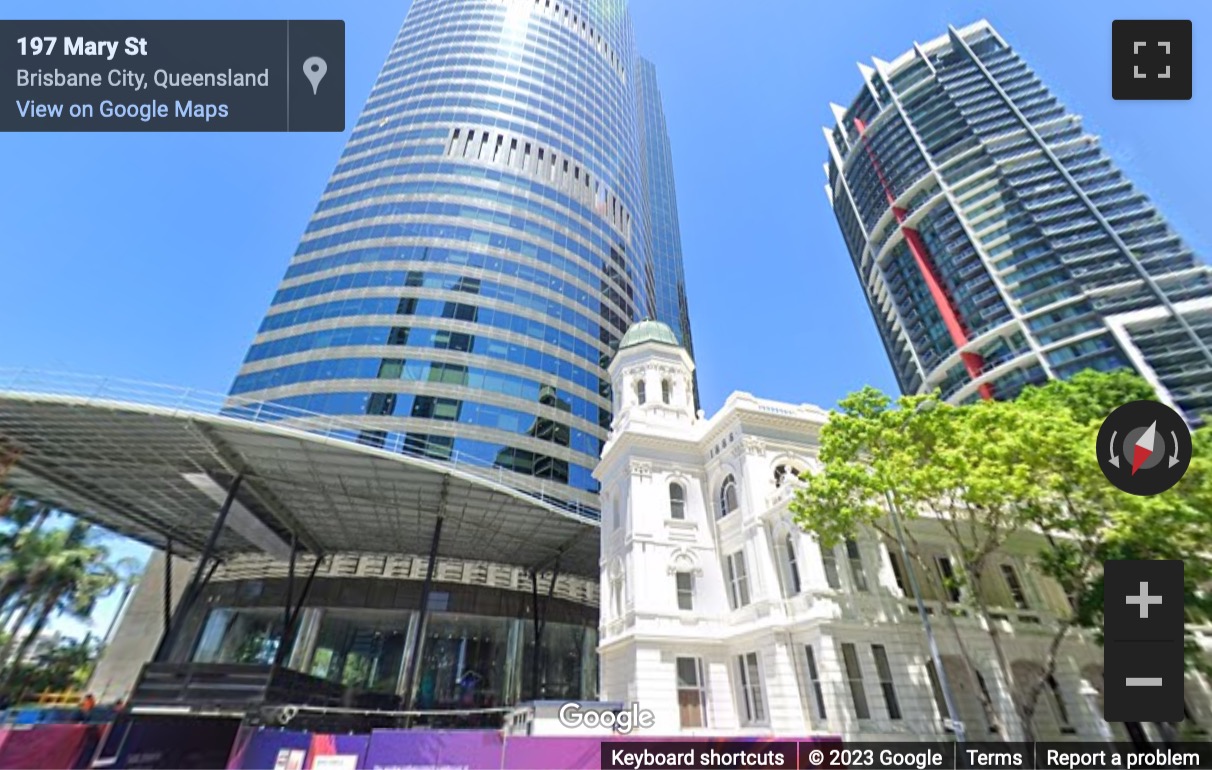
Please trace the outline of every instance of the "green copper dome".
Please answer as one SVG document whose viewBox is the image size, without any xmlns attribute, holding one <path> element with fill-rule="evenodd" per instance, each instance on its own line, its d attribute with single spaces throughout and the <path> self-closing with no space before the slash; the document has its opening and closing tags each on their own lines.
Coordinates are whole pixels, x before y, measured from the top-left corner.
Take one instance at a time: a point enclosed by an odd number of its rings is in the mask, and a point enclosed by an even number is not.
<svg viewBox="0 0 1212 770">
<path fill-rule="evenodd" d="M 676 346 L 680 345 L 672 329 L 663 322 L 651 320 L 644 320 L 630 326 L 619 343 L 619 350 L 651 342 Z"/>
</svg>

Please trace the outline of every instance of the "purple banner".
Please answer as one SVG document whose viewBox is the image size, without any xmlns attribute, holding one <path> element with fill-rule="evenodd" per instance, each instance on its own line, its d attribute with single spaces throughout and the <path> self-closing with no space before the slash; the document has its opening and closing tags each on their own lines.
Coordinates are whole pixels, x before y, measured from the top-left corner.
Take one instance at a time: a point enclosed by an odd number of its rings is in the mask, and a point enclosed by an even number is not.
<svg viewBox="0 0 1212 770">
<path fill-rule="evenodd" d="M 506 739 L 503 764 L 499 766 L 509 770 L 581 770 L 600 767 L 600 751 L 604 740 L 599 738 L 512 736 Z"/>
<path fill-rule="evenodd" d="M 426 731 L 420 730 L 375 730 L 371 735 L 360 770 L 531 770 L 588 770 L 602 767 L 602 745 L 660 741 L 686 744 L 700 750 L 718 746 L 722 749 L 734 743 L 760 743 L 783 744 L 801 742 L 837 742 L 837 737 L 801 738 L 748 737 L 610 737 L 502 736 L 497 731 L 479 730 Z M 311 765 L 308 770 L 355 770 L 351 767 Z M 337 739 L 357 736 L 336 736 Z"/>
<path fill-rule="evenodd" d="M 242 735 L 227 766 L 228 770 L 304 770 L 312 737 L 311 733 L 261 727 L 251 729 L 246 735 Z"/>
<path fill-rule="evenodd" d="M 397 730 L 375 730 L 371 734 L 363 765 L 364 770 L 446 770 L 453 767 L 468 770 L 498 770 L 502 767 L 504 746 L 501 734 L 495 730 L 459 730 L 437 731 Z"/>
<path fill-rule="evenodd" d="M 311 770 L 359 770 L 363 765 L 370 739 L 369 735 L 316 734 L 312 737 L 307 768 Z"/>
<path fill-rule="evenodd" d="M 133 715 L 114 724 L 102 750 L 94 761 L 93 766 L 133 769 L 170 767 L 183 769 L 224 767 L 228 761 L 240 727 L 240 720 L 214 717 L 151 715 Z"/>
</svg>

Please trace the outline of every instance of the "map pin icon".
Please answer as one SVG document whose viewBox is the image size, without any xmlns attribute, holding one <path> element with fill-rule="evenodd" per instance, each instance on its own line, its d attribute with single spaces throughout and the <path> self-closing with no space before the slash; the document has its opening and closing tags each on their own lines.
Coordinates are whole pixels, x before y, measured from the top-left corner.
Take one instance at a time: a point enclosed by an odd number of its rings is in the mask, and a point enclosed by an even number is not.
<svg viewBox="0 0 1212 770">
<path fill-rule="evenodd" d="M 317 93 L 319 83 L 325 75 L 327 70 L 327 65 L 324 59 L 314 56 L 306 59 L 303 65 L 304 74 L 310 82 L 313 88 L 313 94 Z"/>
</svg>

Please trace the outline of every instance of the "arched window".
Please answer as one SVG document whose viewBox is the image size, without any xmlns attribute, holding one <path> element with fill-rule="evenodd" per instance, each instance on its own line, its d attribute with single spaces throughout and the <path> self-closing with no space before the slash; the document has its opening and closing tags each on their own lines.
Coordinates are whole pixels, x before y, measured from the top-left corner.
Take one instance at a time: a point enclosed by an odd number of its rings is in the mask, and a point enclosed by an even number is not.
<svg viewBox="0 0 1212 770">
<path fill-rule="evenodd" d="M 739 508 L 737 483 L 730 473 L 724 480 L 720 489 L 719 495 L 720 517 L 724 516 Z"/>
<path fill-rule="evenodd" d="M 794 466 L 786 464 L 780 464 L 775 468 L 774 475 L 775 487 L 782 487 L 786 482 L 798 479 L 803 474 L 800 470 Z"/>
<path fill-rule="evenodd" d="M 672 519 L 685 519 L 685 490 L 679 483 L 673 482 L 669 484 L 669 497 L 670 515 Z"/>
<path fill-rule="evenodd" d="M 635 391 L 638 404 L 642 405 L 646 403 L 646 385 L 644 379 L 636 380 L 635 387 Z"/>
<path fill-rule="evenodd" d="M 672 393 L 672 384 L 670 380 L 666 379 L 662 379 L 661 384 L 661 393 L 662 403 L 667 405 L 671 403 Z"/>
</svg>

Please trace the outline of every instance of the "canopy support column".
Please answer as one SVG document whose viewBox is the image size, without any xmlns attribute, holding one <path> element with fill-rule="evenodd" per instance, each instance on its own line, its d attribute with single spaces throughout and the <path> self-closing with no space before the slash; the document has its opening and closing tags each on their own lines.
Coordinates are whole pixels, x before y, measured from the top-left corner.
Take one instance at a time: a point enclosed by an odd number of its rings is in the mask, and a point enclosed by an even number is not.
<svg viewBox="0 0 1212 770">
<path fill-rule="evenodd" d="M 288 659 L 288 654 L 295 640 L 299 620 L 303 606 L 309 594 L 319 568 L 324 558 L 323 554 L 317 553 L 296 602 L 293 597 L 293 585 L 296 559 L 297 539 L 292 534 L 292 553 L 288 575 L 287 597 L 285 607 L 284 626 L 273 664 L 275 668 L 282 666 Z"/>
<path fill-rule="evenodd" d="M 211 559 L 231 507 L 234 502 L 243 479 L 243 475 L 237 475 L 230 486 L 202 552 L 190 583 L 183 594 L 176 616 L 178 622 L 170 624 L 166 618 L 165 628 L 153 659 L 159 661 L 171 653 L 181 626 L 181 621 L 187 618 L 218 563 L 218 558 L 208 569 L 207 562 Z M 171 540 L 166 548 L 166 576 L 171 572 Z M 166 579 L 166 602 L 171 605 L 170 581 Z"/>
<path fill-rule="evenodd" d="M 419 612 L 415 627 L 404 685 L 405 710 L 411 710 L 415 700 L 415 680 L 421 656 L 421 644 L 429 608 L 429 603 L 436 566 L 437 555 L 444 518 L 440 514 L 436 521 L 431 541 L 425 578 L 422 587 Z"/>
<path fill-rule="evenodd" d="M 543 632 L 547 623 L 546 615 L 559 576 L 560 562 L 557 556 L 551 576 L 551 581 L 545 597 L 540 602 L 540 594 L 538 588 L 538 578 L 539 572 L 537 568 L 530 570 L 534 632 L 534 642 L 532 650 L 531 691 L 531 700 L 542 700 L 539 686 L 540 682 L 541 646 Z"/>
<path fill-rule="evenodd" d="M 162 637 L 168 634 L 171 628 L 172 598 L 172 576 L 173 542 L 172 538 L 167 538 L 165 546 L 165 556 L 163 582 L 163 626 Z"/>
</svg>

